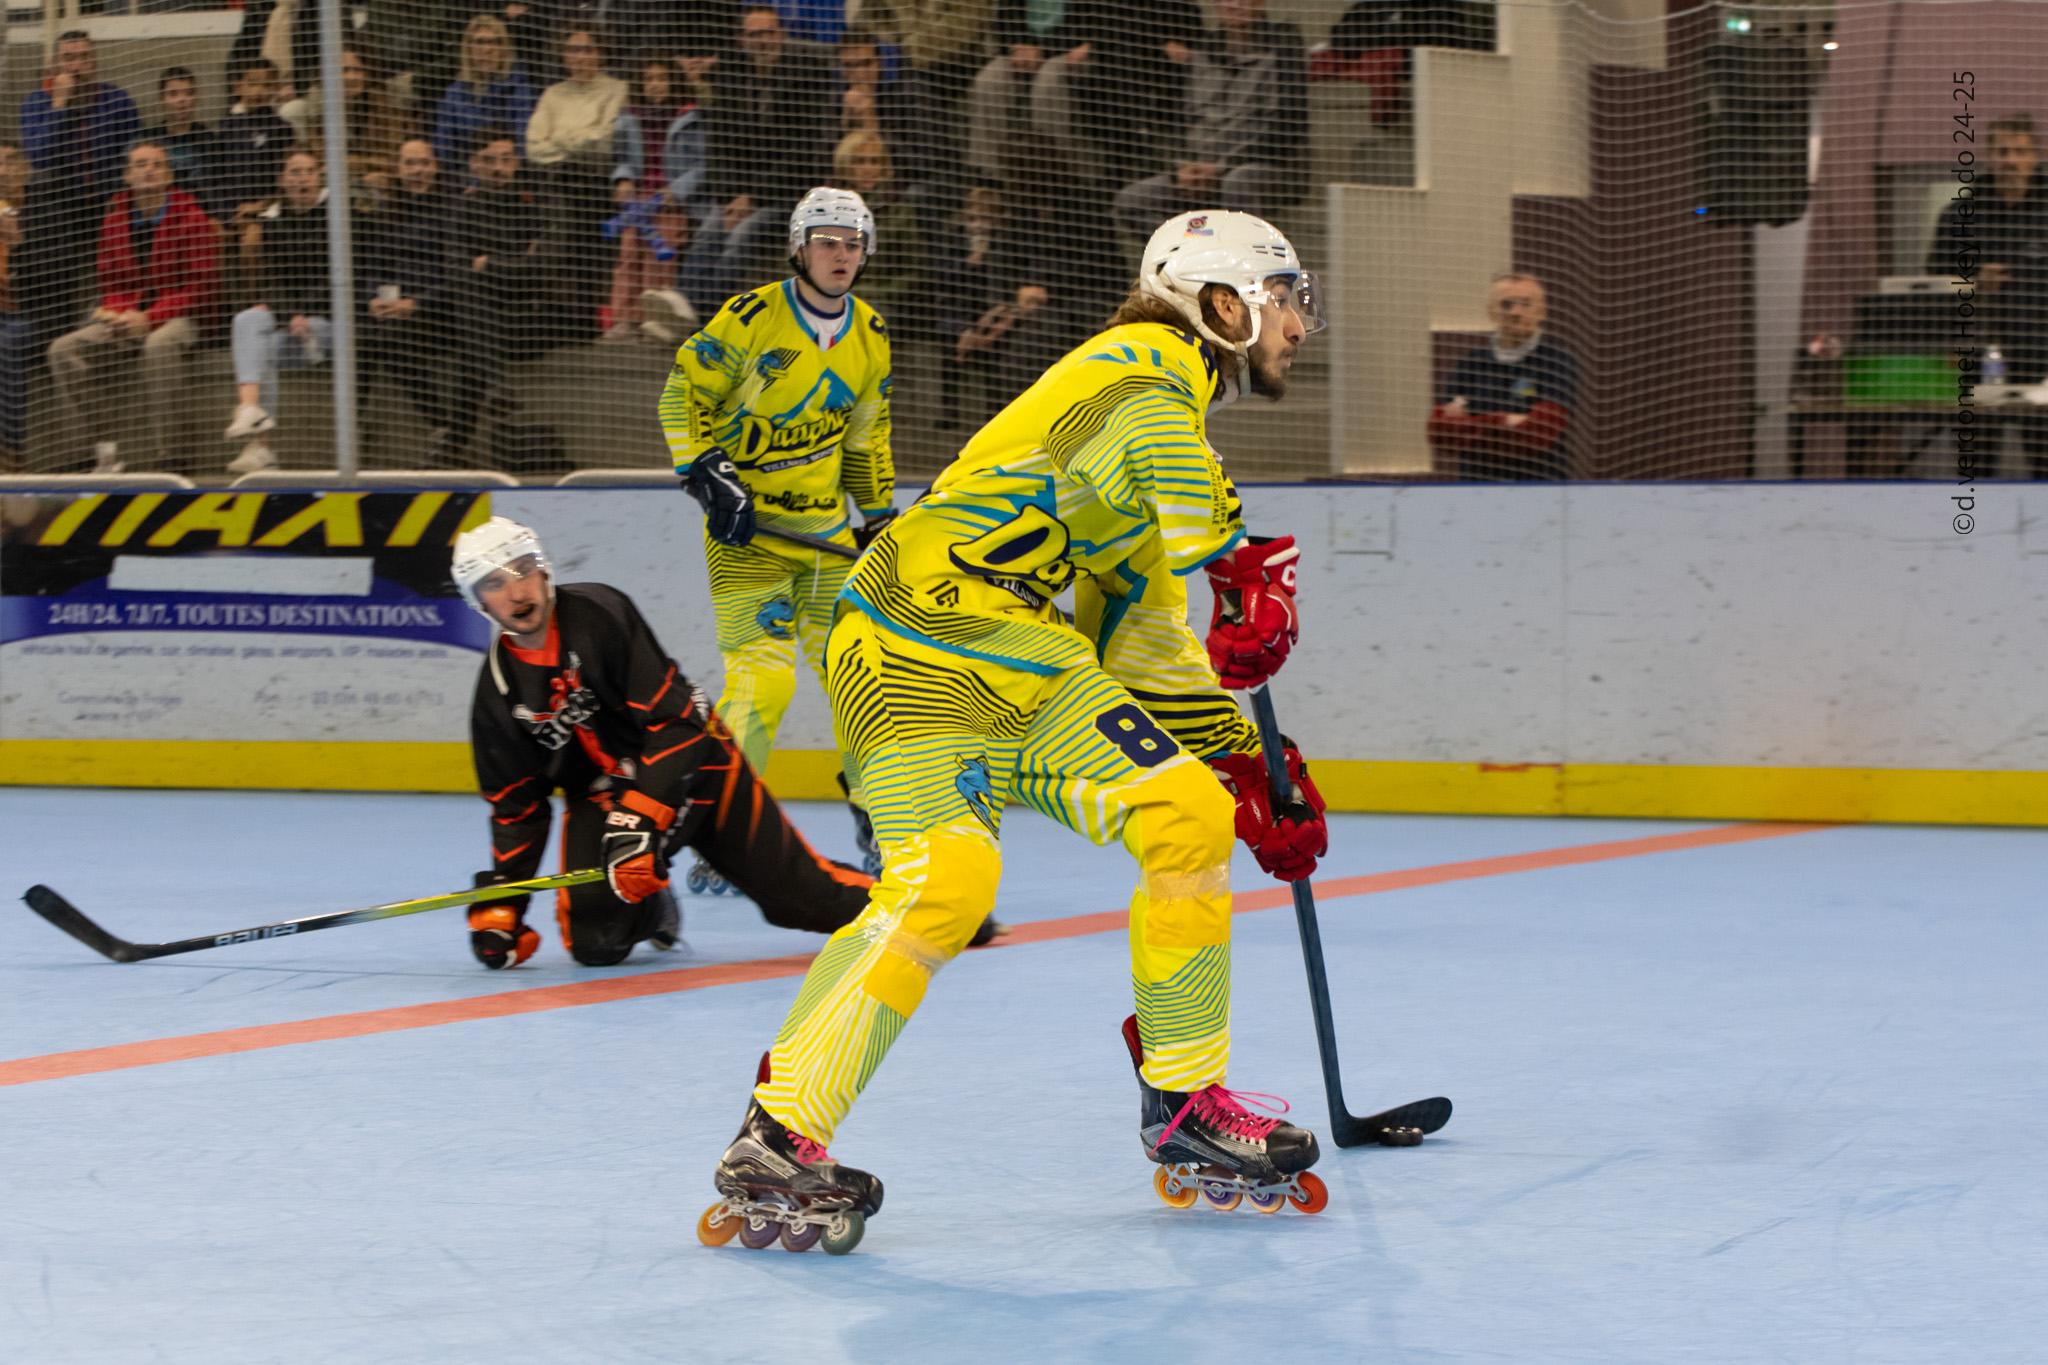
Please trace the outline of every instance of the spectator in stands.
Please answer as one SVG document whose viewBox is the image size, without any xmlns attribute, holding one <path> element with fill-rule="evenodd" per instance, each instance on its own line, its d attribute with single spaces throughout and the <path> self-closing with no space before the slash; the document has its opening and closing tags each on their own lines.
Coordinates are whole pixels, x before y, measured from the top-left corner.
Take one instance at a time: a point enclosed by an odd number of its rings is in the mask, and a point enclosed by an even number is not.
<svg viewBox="0 0 2048 1365">
<path fill-rule="evenodd" d="M 486 13 L 471 18 L 463 37 L 457 78 L 445 91 L 437 111 L 433 148 L 442 166 L 466 166 L 480 146 L 484 133 L 495 129 L 526 129 L 535 105 L 535 94 L 523 68 L 515 62 L 508 29 L 502 20 Z"/>
<path fill-rule="evenodd" d="M 1086 62 L 1092 44 L 1100 39 L 1114 17 L 1094 0 L 1002 0 L 997 9 L 995 27 L 998 53 L 977 73 L 967 100 L 968 132 L 966 162 L 970 169 L 989 180 L 1015 186 L 1044 179 L 1050 170 L 1045 151 L 1032 137 L 1034 105 L 1052 95 L 1034 96 L 1036 86 L 1068 71 L 1073 63 L 1062 61 L 1078 51 L 1078 61 Z"/>
<path fill-rule="evenodd" d="M 739 57 L 721 60 L 713 71 L 709 146 L 711 193 L 723 206 L 719 223 L 737 280 L 785 273 L 787 219 L 801 195 L 828 176 L 833 146 L 832 83 L 824 55 L 812 45 L 787 40 L 774 6 L 756 3 L 743 9 L 739 21 Z M 772 137 L 773 154 L 764 154 L 764 136 Z"/>
<path fill-rule="evenodd" d="M 279 177 L 280 195 L 241 226 L 239 253 L 252 304 L 235 315 L 231 329 L 237 404 L 223 438 L 247 443 L 226 468 L 239 475 L 274 468 L 278 463 L 268 435 L 276 426 L 278 372 L 322 364 L 331 350 L 331 298 L 328 226 L 320 160 L 311 150 L 299 149 L 289 154 Z"/>
<path fill-rule="evenodd" d="M 895 173 L 890 148 L 879 132 L 854 132 L 841 139 L 833 154 L 833 185 L 859 193 L 875 219 L 875 259 L 860 278 L 859 297 L 877 311 L 892 328 L 903 331 L 929 326 L 924 285 L 926 269 L 925 248 L 916 210 L 905 196 Z"/>
<path fill-rule="evenodd" d="M 841 83 L 839 136 L 858 131 L 878 132 L 895 145 L 904 145 L 913 133 L 905 83 L 886 79 L 885 63 L 879 43 L 863 30 L 848 33 L 837 48 L 837 65 Z"/>
<path fill-rule="evenodd" d="M 978 187 L 969 190 L 947 247 L 941 250 L 929 293 L 937 310 L 936 331 L 949 350 L 942 380 L 945 395 L 938 427 L 977 424 L 976 402 L 991 395 L 1000 403 L 1017 395 L 1072 346 L 1087 338 L 1108 310 L 1118 276 L 1106 270 L 1098 277 L 1108 285 L 1089 288 L 1085 256 L 1043 250 L 1043 243 L 1053 239 L 1056 210 L 1044 209 L 1045 219 L 1015 207 L 998 188 Z"/>
<path fill-rule="evenodd" d="M 1115 212 L 1119 227 L 1142 242 L 1165 217 L 1207 206 L 1266 214 L 1300 198 L 1305 188 L 1308 135 L 1305 51 L 1298 29 L 1264 19 L 1265 0 L 1216 0 L 1220 31 L 1206 40 L 1190 61 L 1185 146 L 1173 171 L 1129 183 L 1116 195 Z"/>
<path fill-rule="evenodd" d="M 614 270 L 606 341 L 625 341 L 641 335 L 673 346 L 697 326 L 695 304 L 676 290 L 680 257 L 690 247 L 697 221 L 708 221 L 717 210 L 708 198 L 704 115 L 686 90 L 672 80 L 673 68 L 658 58 L 642 65 L 635 105 L 620 117 L 616 130 L 612 201 L 618 212 L 604 230 L 619 240 L 618 262 Z"/>
<path fill-rule="evenodd" d="M 85 325 L 50 344 L 49 359 L 59 404 L 81 433 L 101 436 L 94 446 L 95 472 L 118 472 L 123 468 L 115 442 L 105 436 L 107 420 L 131 406 L 108 396 L 94 371 L 117 362 L 138 361 L 144 390 L 143 412 L 161 457 L 171 455 L 171 404 L 184 383 L 185 357 L 215 318 L 219 284 L 220 232 L 192 196 L 174 186 L 169 151 L 156 143 L 139 142 L 129 151 L 125 189 L 112 197 L 102 223 L 98 256 L 99 304 Z"/>
<path fill-rule="evenodd" d="M 276 108 L 294 103 L 303 88 L 317 82 L 320 63 L 320 5 L 317 0 L 243 0 L 243 21 L 224 62 L 229 73 L 241 72 L 258 59 L 269 61 L 272 75 L 271 107 Z M 264 183 L 266 195 L 275 177 Z"/>
<path fill-rule="evenodd" d="M 357 209 L 368 208 L 374 195 L 388 189 L 405 121 L 377 80 L 362 48 L 349 45 L 341 54 L 344 114 L 347 127 L 347 156 L 352 198 Z M 303 138 L 306 145 L 324 157 L 324 99 L 317 88 L 308 96 L 308 116 Z"/>
<path fill-rule="evenodd" d="M 213 161 L 207 183 L 215 216 L 240 223 L 269 204 L 274 197 L 285 159 L 296 142 L 296 132 L 272 107 L 278 91 L 276 66 L 268 59 L 259 57 L 236 75 L 234 86 L 237 99 L 216 130 Z"/>
<path fill-rule="evenodd" d="M 197 120 L 198 91 L 196 78 L 187 67 L 173 65 L 159 75 L 158 90 L 163 121 L 144 130 L 142 138 L 162 144 L 171 155 L 175 184 L 206 206 L 209 198 L 206 188 L 208 171 L 213 161 L 213 133 Z"/>
<path fill-rule="evenodd" d="M 22 470 L 27 437 L 27 399 L 29 360 L 30 316 L 22 307 L 14 285 L 12 258 L 24 240 L 23 212 L 33 168 L 24 150 L 13 143 L 0 143 L 0 474 Z"/>
<path fill-rule="evenodd" d="M 446 443 L 449 433 L 446 390 L 451 374 L 448 240 L 457 200 L 443 185 L 431 144 L 418 136 L 401 143 L 396 154 L 395 185 L 381 198 L 377 214 L 365 220 L 357 279 L 367 301 L 360 333 L 358 395 L 365 416 L 372 414 L 368 399 L 379 374 L 391 378 L 429 429 L 431 444 Z"/>
<path fill-rule="evenodd" d="M 94 208 L 119 189 L 129 147 L 140 136 L 140 118 L 134 101 L 120 87 L 99 80 L 96 49 L 90 36 L 82 30 L 70 30 L 59 37 L 55 62 L 38 88 L 23 99 L 20 112 L 22 142 L 38 174 L 78 176 L 83 196 Z"/>
<path fill-rule="evenodd" d="M 993 27 L 997 0 L 864 0 L 859 18 L 863 26 L 902 51 L 910 66 L 909 77 L 919 133 L 915 161 L 904 169 L 907 180 L 916 183 L 936 182 L 944 187 L 956 183 L 962 163 L 965 120 L 962 105 L 971 86 L 987 59 L 986 41 Z"/>
<path fill-rule="evenodd" d="M 672 50 L 686 79 L 692 81 L 708 76 L 721 60 L 734 60 L 740 55 L 737 40 L 741 27 L 742 0 L 692 0 L 691 4 L 676 6 L 671 23 Z"/>
<path fill-rule="evenodd" d="M 1197 0 L 1149 0 L 1141 6 L 1117 9 L 1114 23 L 1101 26 L 1101 36 L 1048 63 L 1048 71 L 1034 86 L 1034 133 L 1057 150 L 1063 170 L 1087 183 L 1120 186 L 1163 169 L 1160 147 L 1177 150 L 1186 133 L 1186 102 L 1196 51 L 1203 46 L 1203 15 Z M 1116 110 L 1114 118 L 1101 117 L 1103 110 Z"/>
<path fill-rule="evenodd" d="M 449 230 L 450 289 L 455 309 L 455 337 L 464 365 L 451 379 L 448 437 L 429 450 L 429 464 L 444 464 L 462 457 L 473 437 L 483 405 L 502 381 L 521 327 L 528 326 L 539 281 L 543 215 L 539 202 L 520 182 L 519 140 L 509 131 L 487 132 L 469 167 L 476 183 L 461 197 Z"/>
<path fill-rule="evenodd" d="M 405 110 L 434 110 L 454 75 L 462 43 L 463 28 L 475 7 L 464 0 L 356 0 L 364 19 L 360 34 L 375 46 L 380 58 L 379 65 L 389 74 L 385 90 L 395 107 Z"/>
<path fill-rule="evenodd" d="M 1568 432 L 1577 398 L 1577 366 L 1570 353 L 1543 333 L 1548 306 L 1542 283 L 1526 274 L 1504 274 L 1493 280 L 1487 311 L 1496 328 L 1493 340 L 1459 359 L 1428 422 L 1428 434 L 1439 469 L 1469 480 L 1506 482 L 1558 480 L 1568 477 L 1570 458 Z"/>
<path fill-rule="evenodd" d="M 1976 343 L 1984 348 L 1996 343 L 2006 360 L 2008 382 L 2034 384 L 2048 375 L 2048 175 L 2041 167 L 2039 140 L 2031 116 L 2017 115 L 1988 122 L 1983 131 L 1990 183 L 1988 193 L 1980 178 L 1974 198 L 1952 202 L 1939 218 L 1927 268 L 1932 273 L 1965 277 L 1976 263 Z M 2048 478 L 2048 420 L 2029 412 L 2018 423 L 2034 479 Z"/>
<path fill-rule="evenodd" d="M 598 307 L 606 295 L 610 255 L 602 227 L 612 215 L 612 174 L 615 129 L 631 93 L 626 83 L 602 71 L 602 46 L 593 30 L 574 26 L 565 33 L 561 50 L 567 77 L 545 89 L 526 129 L 526 157 L 547 192 L 560 254 L 564 295 L 556 319 L 564 323 L 571 339 L 585 339 L 594 332 Z"/>
</svg>

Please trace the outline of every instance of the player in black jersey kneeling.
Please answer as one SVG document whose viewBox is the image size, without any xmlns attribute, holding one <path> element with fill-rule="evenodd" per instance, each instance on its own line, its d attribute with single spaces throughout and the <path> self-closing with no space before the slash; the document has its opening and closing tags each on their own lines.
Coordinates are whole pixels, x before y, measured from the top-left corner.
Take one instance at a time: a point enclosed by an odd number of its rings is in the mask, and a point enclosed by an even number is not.
<svg viewBox="0 0 2048 1365">
<path fill-rule="evenodd" d="M 770 924 L 829 935 L 863 910 L 873 878 L 812 851 L 741 755 L 707 700 L 669 658 L 629 597 L 605 584 L 556 584 L 536 533 L 497 516 L 456 539 L 452 577 L 465 598 L 497 627 L 475 692 L 471 728 L 474 760 L 482 793 L 491 806 L 492 870 L 478 874 L 478 886 L 537 876 L 551 823 L 553 791 L 565 795 L 564 869 L 604 866 L 608 878 L 557 892 L 557 919 L 565 946 L 578 963 L 599 967 L 623 962 L 639 941 L 670 948 L 679 933 L 679 913 L 668 887 L 668 864 L 685 845 L 758 905 Z M 468 914 L 473 952 L 486 967 L 500 968 L 525 962 L 539 946 L 540 934 L 525 923 L 526 896 L 474 907 Z"/>
</svg>

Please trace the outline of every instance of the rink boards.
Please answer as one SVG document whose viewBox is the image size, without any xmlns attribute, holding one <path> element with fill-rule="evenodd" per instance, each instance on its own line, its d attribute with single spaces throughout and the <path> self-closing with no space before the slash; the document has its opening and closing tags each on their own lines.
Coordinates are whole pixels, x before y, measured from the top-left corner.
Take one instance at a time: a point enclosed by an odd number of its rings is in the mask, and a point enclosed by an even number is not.
<svg viewBox="0 0 2048 1365">
<path fill-rule="evenodd" d="M 1948 489 L 1935 485 L 1518 486 L 1509 488 L 1262 486 L 1244 489 L 1249 525 L 1300 540 L 1305 637 L 1275 689 L 1284 724 L 1301 736 L 1332 807 L 1345 810 L 2048 824 L 2048 727 L 2041 726 L 2034 662 L 2048 633 L 2048 492 L 2015 484 L 1981 489 L 1964 534 Z M 483 624 L 433 578 L 456 529 L 495 511 L 538 527 L 564 581 L 607 580 L 632 594 L 684 669 L 715 690 L 719 672 L 695 506 L 663 489 L 590 489 L 463 492 L 104 494 L 6 498 L 0 547 L 0 782 L 460 792 L 471 785 L 465 734 Z M 768 775 L 788 795 L 827 797 L 836 765 L 822 696 L 802 683 Z M 1192 608 L 1205 625 L 1208 592 L 1197 584 Z"/>
</svg>

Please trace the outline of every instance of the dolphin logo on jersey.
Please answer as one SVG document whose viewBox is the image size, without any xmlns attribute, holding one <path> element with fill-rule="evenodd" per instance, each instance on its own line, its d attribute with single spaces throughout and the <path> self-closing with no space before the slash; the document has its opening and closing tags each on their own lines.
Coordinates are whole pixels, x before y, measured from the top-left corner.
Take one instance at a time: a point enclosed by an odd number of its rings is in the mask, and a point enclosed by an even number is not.
<svg viewBox="0 0 2048 1365">
<path fill-rule="evenodd" d="M 794 608 L 788 598 L 776 598 L 764 604 L 757 613 L 756 622 L 765 633 L 775 639 L 786 640 L 793 637 Z"/>
<path fill-rule="evenodd" d="M 975 816 L 994 836 L 998 833 L 995 816 L 989 804 L 993 794 L 993 781 L 984 756 L 977 756 L 972 758 L 957 758 L 961 771 L 955 776 L 955 785 Z"/>
<path fill-rule="evenodd" d="M 775 427 L 780 428 L 799 416 L 809 407 L 821 388 L 824 390 L 821 405 L 825 412 L 843 412 L 853 408 L 857 400 L 857 396 L 847 382 L 828 366 L 801 399 L 784 412 L 771 416 L 770 420 Z"/>
<path fill-rule="evenodd" d="M 767 351 L 756 360 L 755 367 L 757 372 L 765 381 L 772 383 L 783 375 L 799 357 L 799 352 L 790 348 L 776 348 Z"/>
</svg>

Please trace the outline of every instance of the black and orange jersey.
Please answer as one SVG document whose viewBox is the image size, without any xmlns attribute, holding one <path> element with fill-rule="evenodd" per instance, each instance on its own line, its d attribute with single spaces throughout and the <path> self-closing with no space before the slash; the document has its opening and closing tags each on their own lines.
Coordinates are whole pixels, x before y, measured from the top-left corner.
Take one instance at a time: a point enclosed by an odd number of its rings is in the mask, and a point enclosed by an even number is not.
<svg viewBox="0 0 2048 1365">
<path fill-rule="evenodd" d="M 555 789 L 580 797 L 601 786 L 617 800 L 635 791 L 686 818 L 701 776 L 716 771 L 718 786 L 737 759 L 729 745 L 711 729 L 710 711 L 675 662 L 669 658 L 630 598 L 605 584 L 560 584 L 544 644 L 536 651 L 519 648 L 501 632 L 494 637 L 476 687 L 471 723 L 473 756 L 481 793 L 490 804 L 494 871 L 509 880 L 536 876 L 548 840 Z"/>
</svg>

